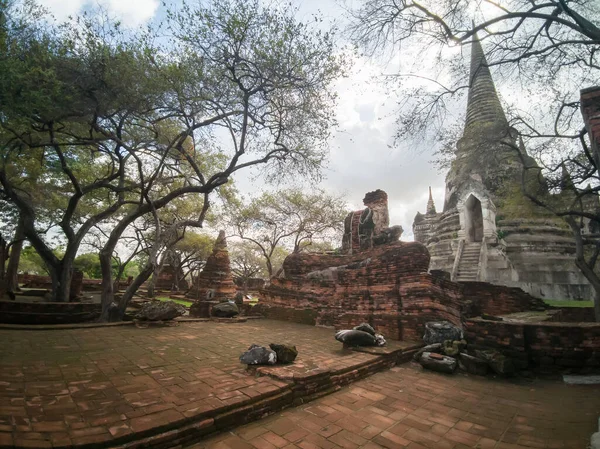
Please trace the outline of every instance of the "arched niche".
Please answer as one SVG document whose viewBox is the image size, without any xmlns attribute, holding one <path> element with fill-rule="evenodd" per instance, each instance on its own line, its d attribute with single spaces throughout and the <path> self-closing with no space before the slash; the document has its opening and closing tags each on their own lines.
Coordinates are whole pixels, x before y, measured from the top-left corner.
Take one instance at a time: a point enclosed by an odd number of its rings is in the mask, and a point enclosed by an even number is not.
<svg viewBox="0 0 600 449">
<path fill-rule="evenodd" d="M 468 242 L 481 242 L 484 235 L 484 222 L 481 202 L 478 198 L 471 194 L 464 203 L 465 231 L 465 240 Z"/>
</svg>

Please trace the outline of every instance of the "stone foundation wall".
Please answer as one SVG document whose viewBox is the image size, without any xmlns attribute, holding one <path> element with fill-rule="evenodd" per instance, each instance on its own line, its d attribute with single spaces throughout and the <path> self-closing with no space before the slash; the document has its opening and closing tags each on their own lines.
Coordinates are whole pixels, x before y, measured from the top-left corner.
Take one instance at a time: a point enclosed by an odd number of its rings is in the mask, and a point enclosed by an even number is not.
<svg viewBox="0 0 600 449">
<path fill-rule="evenodd" d="M 294 275 L 293 279 L 273 279 L 270 286 L 262 291 L 261 311 L 268 317 L 310 324 L 330 326 L 340 329 L 352 327 L 363 322 L 368 322 L 389 339 L 421 339 L 426 321 L 447 320 L 461 326 L 461 296 L 462 286 L 427 273 L 429 257 L 424 245 L 416 243 L 397 243 L 352 256 L 334 256 L 310 254 L 291 255 L 284 264 L 287 276 Z M 333 262 L 338 264 L 350 267 L 329 272 L 325 269 Z M 321 278 L 308 278 L 301 275 L 321 270 L 325 270 Z"/>
<path fill-rule="evenodd" d="M 550 310 L 555 310 L 558 312 L 554 314 L 553 313 L 552 317 L 545 321 L 550 322 L 557 322 L 576 323 L 585 322 L 594 323 L 595 321 L 594 311 L 593 307 L 566 307 L 560 308 L 550 307 Z"/>
<path fill-rule="evenodd" d="M 402 302 L 398 291 L 401 278 L 419 273 L 430 277 L 426 272 L 429 261 L 429 256 L 424 246 L 418 243 L 404 243 L 398 242 L 371 250 L 357 255 L 337 256 L 310 254 L 296 254 L 288 257 L 284 263 L 287 279 L 272 279 L 270 286 L 261 291 L 261 309 L 267 317 L 317 325 L 331 326 L 337 329 L 350 327 L 367 321 L 388 338 L 403 339 Z M 310 278 L 303 275 L 320 270 L 324 271 Z M 345 265 L 348 267 L 332 270 L 326 268 Z"/>
<path fill-rule="evenodd" d="M 83 303 L 63 303 L 53 302 L 29 303 L 14 301 L 0 301 L 0 322 L 6 324 L 65 324 L 85 322 L 94 320 L 100 316 L 101 308 L 101 304 Z"/>
<path fill-rule="evenodd" d="M 321 256 L 313 254 L 295 255 L 287 259 L 286 276 L 292 273 L 296 276 L 284 279 L 273 279 L 270 286 L 262 290 L 261 301 L 253 312 L 260 312 L 270 318 L 279 319 L 308 324 L 331 326 L 337 329 L 350 328 L 362 322 L 370 323 L 388 339 L 420 340 L 424 333 L 424 326 L 427 321 L 446 320 L 463 327 L 468 342 L 476 347 L 496 348 L 512 358 L 518 368 L 545 366 L 568 367 L 600 366 L 600 324 L 588 322 L 594 317 L 588 309 L 559 309 L 552 319 L 572 322 L 552 322 L 524 323 L 484 320 L 478 317 L 485 313 L 496 316 L 528 311 L 545 310 L 549 308 L 545 303 L 518 288 L 494 285 L 481 282 L 458 283 L 426 272 L 430 256 L 422 244 L 415 242 L 389 245 L 354 256 Z M 345 264 L 346 268 L 326 268 L 333 260 Z"/>
<path fill-rule="evenodd" d="M 489 321 L 478 318 L 467 319 L 464 325 L 466 338 L 472 344 L 498 349 L 506 355 L 517 361 L 520 368 L 535 367 L 592 367 L 600 366 L 600 323 L 559 323 L 551 322 L 529 323 L 520 323 Z"/>
<path fill-rule="evenodd" d="M 425 322 L 437 320 L 447 320 L 460 327 L 465 318 L 483 314 L 500 315 L 531 310 L 542 310 L 546 308 L 542 301 L 527 294 L 520 289 L 483 283 L 456 283 L 427 272 L 429 256 L 425 247 L 418 242 L 408 243 L 399 242 L 354 255 L 339 256 L 312 254 L 295 254 L 288 257 L 284 263 L 287 278 L 272 279 L 270 286 L 261 291 L 261 301 L 252 313 L 261 313 L 270 318 L 309 324 L 333 327 L 337 329 L 350 328 L 363 322 L 368 322 L 389 339 L 419 340 L 423 335 Z"/>
<path fill-rule="evenodd" d="M 400 278 L 399 289 L 399 294 L 402 304 L 402 339 L 420 340 L 423 336 L 425 323 L 429 321 L 442 320 L 449 321 L 458 326 L 462 326 L 461 322 L 462 310 L 462 285 L 425 273 Z"/>
<path fill-rule="evenodd" d="M 26 274 L 18 274 L 18 283 L 27 287 L 27 288 L 46 289 L 52 289 L 52 283 L 49 276 Z M 78 278 L 74 275 L 78 271 L 74 271 L 74 274 L 72 281 L 72 288 L 75 288 L 78 295 L 83 290 L 95 290 L 100 289 L 101 283 L 101 279 L 92 279 Z"/>
<path fill-rule="evenodd" d="M 548 308 L 543 301 L 530 295 L 519 288 L 494 285 L 482 282 L 466 282 L 461 284 L 463 285 L 463 297 L 464 301 L 468 301 L 472 304 L 471 308 L 468 312 L 468 316 L 478 316 L 484 313 L 492 315 L 503 315 L 518 312 L 532 310 L 544 310 Z"/>
</svg>

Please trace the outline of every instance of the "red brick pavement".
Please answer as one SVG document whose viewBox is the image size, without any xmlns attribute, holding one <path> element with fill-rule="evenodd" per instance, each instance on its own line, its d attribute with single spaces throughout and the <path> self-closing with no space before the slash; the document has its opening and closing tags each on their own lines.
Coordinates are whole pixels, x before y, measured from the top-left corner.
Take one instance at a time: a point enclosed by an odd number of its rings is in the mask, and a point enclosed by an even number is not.
<svg viewBox="0 0 600 449">
<path fill-rule="evenodd" d="M 446 449 L 477 448 L 481 449 L 552 448 L 584 449 L 588 447 L 589 437 L 595 431 L 600 413 L 600 389 L 593 386 L 568 386 L 556 381 L 515 382 L 464 375 L 446 376 L 424 371 L 417 367 L 407 364 L 372 376 L 351 385 L 335 393 L 304 405 L 217 436 L 190 447 L 189 449 L 338 449 L 377 449 L 381 448 L 392 449 Z"/>
<path fill-rule="evenodd" d="M 274 370 L 288 374 L 288 378 L 333 367 L 350 369 L 378 359 L 376 355 L 343 350 L 341 344 L 334 340 L 332 330 L 284 322 L 265 320 L 250 320 L 245 323 L 220 323 L 210 322 L 188 323 L 175 327 L 139 329 L 130 326 L 82 329 L 38 330 L 0 330 L 0 447 L 65 447 L 89 444 L 105 447 L 116 438 L 123 440 L 146 436 L 177 427 L 214 415 L 215 410 L 226 411 L 245 407 L 249 404 L 268 399 L 280 405 L 294 395 L 291 382 L 251 375 L 237 358 L 250 344 L 289 343 L 297 345 L 300 354 L 294 367 Z M 220 427 L 231 424 L 238 417 L 224 414 L 220 422 L 203 421 L 196 425 L 204 428 Z M 254 406 L 253 412 L 259 416 L 263 411 Z M 309 382 L 304 391 L 311 390 Z"/>
</svg>

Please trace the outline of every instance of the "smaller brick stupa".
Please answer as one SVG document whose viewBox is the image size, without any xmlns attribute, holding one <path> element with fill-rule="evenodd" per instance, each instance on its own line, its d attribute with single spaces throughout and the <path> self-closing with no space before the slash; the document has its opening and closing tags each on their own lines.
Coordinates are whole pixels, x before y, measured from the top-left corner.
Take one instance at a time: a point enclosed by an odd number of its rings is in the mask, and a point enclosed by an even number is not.
<svg viewBox="0 0 600 449">
<path fill-rule="evenodd" d="M 190 315 L 196 317 L 209 317 L 212 306 L 213 305 L 227 299 L 233 299 L 237 290 L 232 278 L 229 255 L 224 231 L 220 231 L 214 246 L 212 254 L 208 258 L 203 271 L 199 274 L 196 286 L 190 290 L 186 296 L 195 300 L 194 304 L 190 308 Z"/>
</svg>

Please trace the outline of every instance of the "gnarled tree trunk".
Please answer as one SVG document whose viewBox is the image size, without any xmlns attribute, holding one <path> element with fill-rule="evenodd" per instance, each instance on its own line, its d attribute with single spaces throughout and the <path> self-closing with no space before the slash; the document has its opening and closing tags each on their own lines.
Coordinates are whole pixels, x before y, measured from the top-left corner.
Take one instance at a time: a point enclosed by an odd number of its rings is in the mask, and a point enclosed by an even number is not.
<svg viewBox="0 0 600 449">
<path fill-rule="evenodd" d="M 8 263 L 6 270 L 6 290 L 12 292 L 19 291 L 18 278 L 18 270 L 23 243 L 25 236 L 23 221 L 19 218 L 12 244 L 10 248 L 10 253 Z"/>
</svg>

